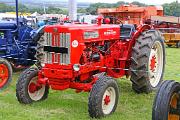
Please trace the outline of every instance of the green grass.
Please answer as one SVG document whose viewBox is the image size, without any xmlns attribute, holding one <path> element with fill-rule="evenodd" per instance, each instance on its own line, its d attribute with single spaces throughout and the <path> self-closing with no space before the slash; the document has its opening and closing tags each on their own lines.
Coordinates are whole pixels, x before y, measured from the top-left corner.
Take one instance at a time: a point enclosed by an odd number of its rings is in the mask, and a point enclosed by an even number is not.
<svg viewBox="0 0 180 120">
<path fill-rule="evenodd" d="M 15 92 L 15 84 L 18 77 L 20 73 L 15 73 L 13 78 L 13 82 L 9 88 L 0 93 L 0 120 L 46 120 L 44 119 L 53 120 L 86 120 L 91 119 L 88 114 L 88 106 L 87 108 L 88 100 L 88 93 L 82 93 L 76 94 L 74 90 L 58 91 L 50 91 L 49 97 L 47 100 L 30 105 L 20 105 L 16 99 Z M 152 105 L 155 93 L 147 94 L 135 94 L 131 88 L 131 82 L 124 78 L 117 80 L 120 88 L 120 97 L 118 106 L 115 113 L 103 119 L 106 120 L 116 120 L 114 119 L 121 120 L 151 120 Z M 174 79 L 180 82 L 180 49 L 172 48 L 168 48 L 166 51 L 167 59 L 165 75 L 165 79 L 168 80 Z"/>
</svg>

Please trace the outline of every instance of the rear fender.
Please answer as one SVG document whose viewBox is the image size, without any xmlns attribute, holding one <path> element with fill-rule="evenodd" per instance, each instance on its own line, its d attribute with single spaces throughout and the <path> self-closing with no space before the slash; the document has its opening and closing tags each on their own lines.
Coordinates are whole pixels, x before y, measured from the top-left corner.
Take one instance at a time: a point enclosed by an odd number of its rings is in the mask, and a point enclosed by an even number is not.
<svg viewBox="0 0 180 120">
<path fill-rule="evenodd" d="M 139 25 L 136 30 L 136 31 L 133 36 L 133 40 L 137 39 L 143 32 L 149 30 L 153 28 L 149 25 L 145 24 L 143 25 Z"/>
<path fill-rule="evenodd" d="M 44 33 L 44 30 L 45 26 L 40 27 L 38 30 L 35 30 L 31 31 L 31 35 L 30 35 L 32 39 L 32 40 L 37 42 Z"/>
<path fill-rule="evenodd" d="M 128 55 L 129 60 L 131 58 L 131 54 L 133 46 L 135 45 L 136 41 L 141 34 L 145 31 L 147 31 L 151 29 L 153 29 L 152 26 L 145 24 L 144 25 L 140 25 L 136 28 L 136 32 L 133 34 L 132 39 L 129 44 L 128 52 L 129 50 Z"/>
</svg>

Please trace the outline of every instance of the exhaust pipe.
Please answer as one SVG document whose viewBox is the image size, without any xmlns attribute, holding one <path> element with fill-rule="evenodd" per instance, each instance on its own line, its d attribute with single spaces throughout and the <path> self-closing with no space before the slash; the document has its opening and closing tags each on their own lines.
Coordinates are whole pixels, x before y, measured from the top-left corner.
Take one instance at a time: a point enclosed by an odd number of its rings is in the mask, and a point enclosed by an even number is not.
<svg viewBox="0 0 180 120">
<path fill-rule="evenodd" d="M 18 14 L 18 0 L 16 0 L 16 17 L 17 27 L 19 23 Z"/>
</svg>

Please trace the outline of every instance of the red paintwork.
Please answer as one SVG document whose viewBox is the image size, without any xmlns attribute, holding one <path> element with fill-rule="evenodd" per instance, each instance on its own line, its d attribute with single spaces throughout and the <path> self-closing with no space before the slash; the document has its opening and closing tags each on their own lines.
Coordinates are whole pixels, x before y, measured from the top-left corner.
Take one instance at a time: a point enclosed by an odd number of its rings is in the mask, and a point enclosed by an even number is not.
<svg viewBox="0 0 180 120">
<path fill-rule="evenodd" d="M 2 64 L 0 64 L 0 88 L 2 88 L 8 81 L 8 75 L 9 77 L 8 73 L 9 75 L 8 68 L 6 65 Z"/>
<path fill-rule="evenodd" d="M 129 76 L 129 72 L 122 69 L 129 68 L 130 62 L 131 52 L 137 38 L 142 32 L 146 30 L 151 29 L 151 27 L 147 25 L 137 27 L 137 32 L 133 33 L 132 39 L 120 40 L 120 25 L 101 25 L 102 18 L 98 18 L 98 25 L 88 25 L 70 24 L 50 26 L 46 26 L 44 30 L 46 32 L 52 33 L 54 35 L 61 33 L 71 33 L 71 40 L 70 44 L 71 48 L 70 65 L 64 65 L 55 63 L 51 64 L 47 64 L 39 71 L 39 75 L 38 84 L 45 84 L 49 85 L 52 89 L 57 90 L 64 90 L 70 88 L 76 89 L 76 92 L 86 91 L 90 91 L 93 85 L 98 79 L 96 76 L 92 76 L 101 72 L 106 72 L 110 76 L 117 78 L 124 76 L 124 75 Z M 88 58 L 92 52 L 100 54 L 100 60 L 96 61 L 90 60 Z M 105 53 L 101 53 L 96 47 L 102 45 L 100 46 L 104 46 L 108 41 L 109 47 Z M 99 33 L 93 38 L 92 36 L 84 37 L 85 32 L 90 33 Z M 80 68 L 78 72 L 73 70 L 73 64 L 79 64 Z M 75 40 L 79 41 L 78 42 L 78 47 L 73 47 L 71 43 Z M 86 51 L 88 48 L 91 52 Z M 53 59 L 54 62 L 54 58 Z"/>
<path fill-rule="evenodd" d="M 39 81 L 36 83 L 33 82 L 29 84 L 28 89 L 30 93 L 34 93 L 42 88 L 42 86 L 41 85 L 46 83 L 40 83 Z"/>
<path fill-rule="evenodd" d="M 104 100 L 105 105 L 108 105 L 109 104 L 111 100 L 110 101 L 110 96 L 106 95 L 106 96 Z"/>
<path fill-rule="evenodd" d="M 156 57 L 154 56 L 152 56 L 150 65 L 150 69 L 153 73 L 155 71 L 156 65 Z"/>
<path fill-rule="evenodd" d="M 118 23 L 118 24 L 122 22 L 122 23 L 135 24 L 140 25 L 140 24 L 148 22 L 147 20 L 151 19 L 151 16 L 162 16 L 164 15 L 163 8 L 162 6 L 154 6 L 140 7 L 136 5 L 130 4 L 128 5 L 120 5 L 119 7 L 115 8 L 98 8 L 97 12 L 102 15 L 106 17 L 113 17 L 117 19 L 116 23 Z"/>
<path fill-rule="evenodd" d="M 31 83 L 29 86 L 29 92 L 31 93 L 35 93 L 37 91 L 37 87 L 35 83 Z"/>
</svg>

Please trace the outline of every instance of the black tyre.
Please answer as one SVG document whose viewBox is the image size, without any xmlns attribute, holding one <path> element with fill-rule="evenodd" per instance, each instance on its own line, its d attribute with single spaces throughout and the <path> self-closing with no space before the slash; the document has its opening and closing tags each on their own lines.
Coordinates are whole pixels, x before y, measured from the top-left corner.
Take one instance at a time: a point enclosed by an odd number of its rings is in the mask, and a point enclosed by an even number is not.
<svg viewBox="0 0 180 120">
<path fill-rule="evenodd" d="M 179 48 L 180 48 L 180 42 L 179 40 L 176 44 L 176 47 Z"/>
<path fill-rule="evenodd" d="M 131 75 L 132 87 L 135 92 L 140 93 L 144 92 L 147 93 L 151 92 L 152 90 L 156 90 L 159 86 L 162 81 L 163 77 L 164 70 L 165 64 L 165 47 L 163 38 L 159 32 L 155 30 L 148 30 L 150 31 L 143 32 L 136 41 L 135 45 L 133 48 L 132 53 L 130 71 L 131 69 Z"/>
<path fill-rule="evenodd" d="M 178 83 L 174 81 L 165 81 L 160 88 L 157 93 L 154 102 L 152 111 L 152 120 L 180 120 L 180 83 Z"/>
<path fill-rule="evenodd" d="M 0 91 L 8 87 L 8 86 L 12 80 L 12 69 L 11 65 L 6 59 L 0 58 Z"/>
<path fill-rule="evenodd" d="M 44 51 L 43 53 L 44 49 L 43 51 L 45 42 L 44 35 L 42 34 L 40 38 L 37 42 L 37 48 L 35 58 L 36 56 L 37 62 L 35 63 L 38 68 L 41 69 L 42 68 L 42 64 L 41 63 L 44 59 Z"/>
<path fill-rule="evenodd" d="M 92 89 L 90 93 L 88 107 L 90 109 L 88 109 L 90 117 L 95 118 L 99 118 L 112 114 L 116 109 L 118 103 L 119 95 L 119 89 L 117 84 L 115 80 L 110 77 L 102 76 L 101 76 L 98 81 L 94 84 Z"/>
<path fill-rule="evenodd" d="M 44 100 L 48 97 L 49 89 L 49 87 L 44 85 L 38 85 L 37 83 L 38 73 L 38 69 L 36 68 L 28 68 L 30 69 L 26 69 L 20 76 L 17 82 L 16 87 L 16 96 L 19 102 L 25 104 L 29 104 L 33 102 Z"/>
</svg>

